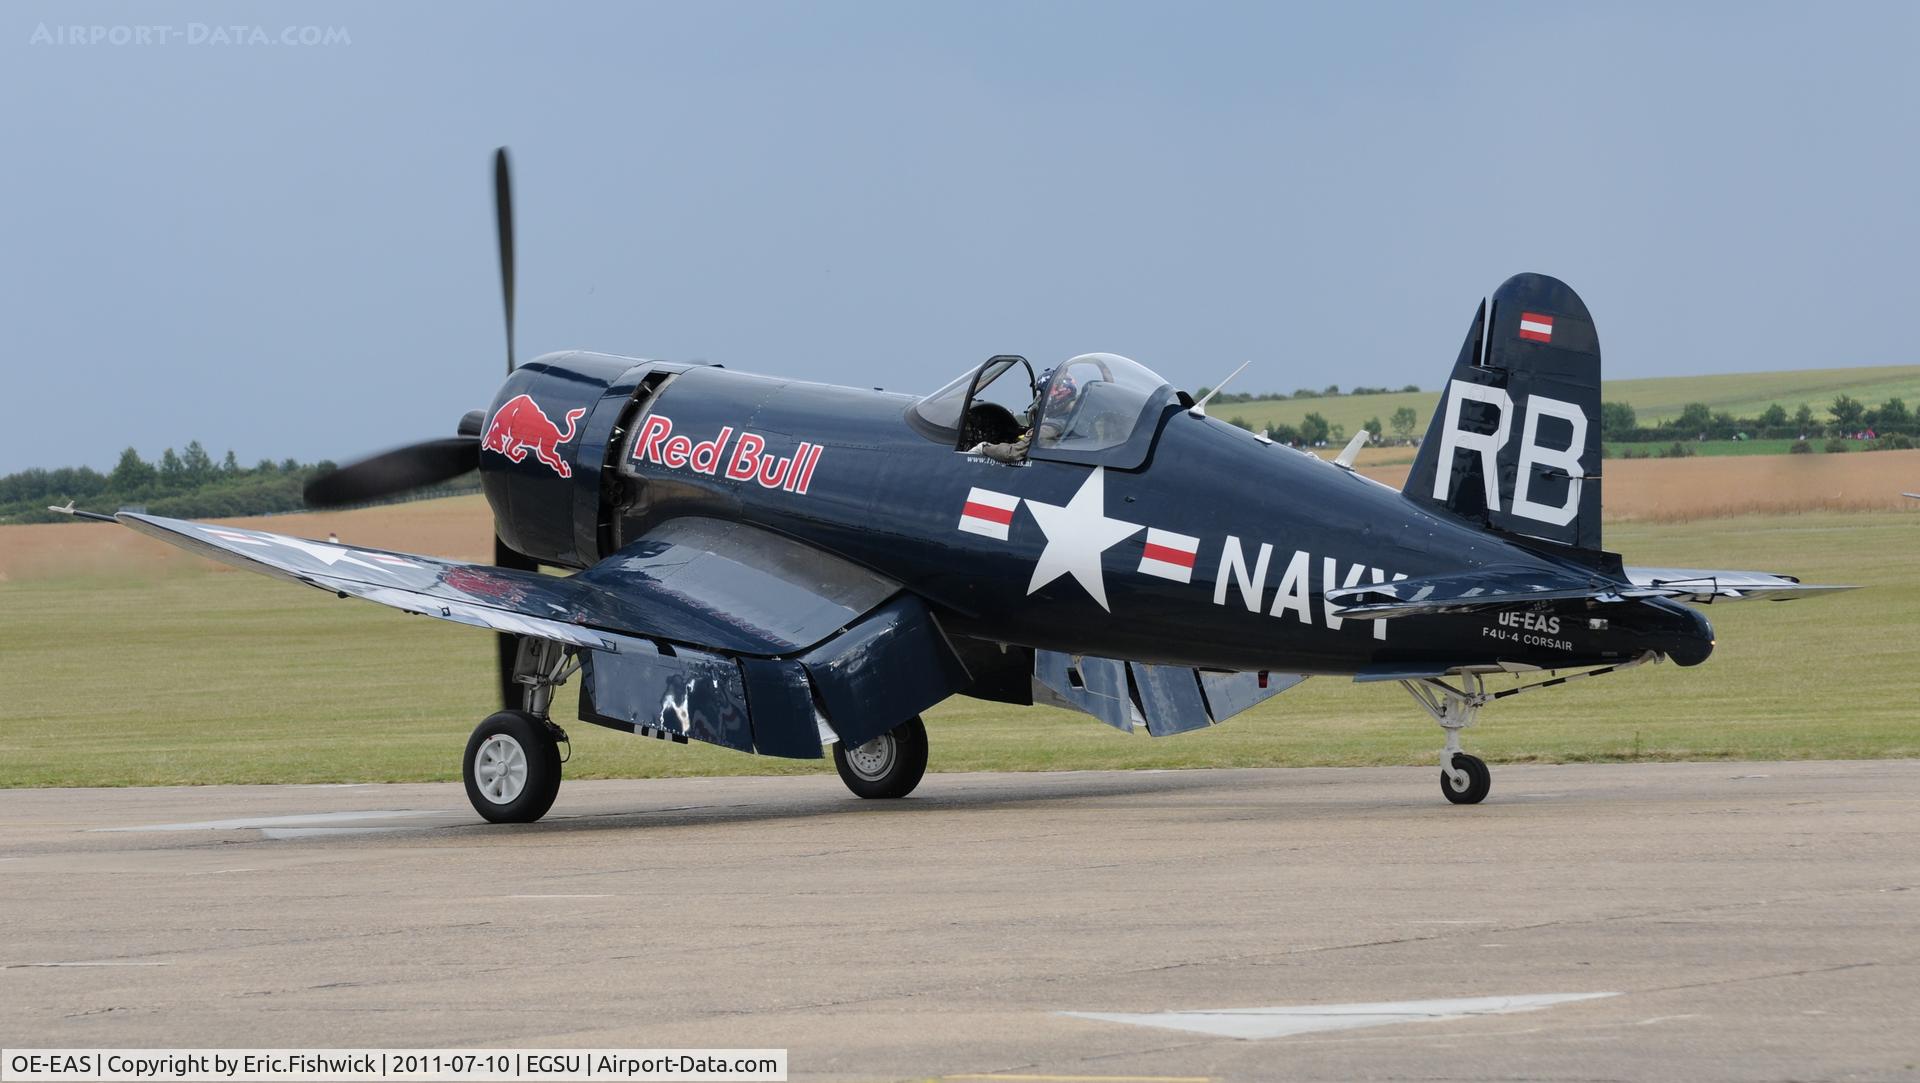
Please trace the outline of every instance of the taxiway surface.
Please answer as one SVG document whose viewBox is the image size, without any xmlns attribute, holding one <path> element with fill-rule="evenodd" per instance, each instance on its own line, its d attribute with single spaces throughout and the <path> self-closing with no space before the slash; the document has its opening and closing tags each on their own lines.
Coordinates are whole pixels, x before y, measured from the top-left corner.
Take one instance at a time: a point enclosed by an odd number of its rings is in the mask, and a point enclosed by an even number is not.
<svg viewBox="0 0 1920 1083">
<path fill-rule="evenodd" d="M 861 803 L 829 776 L 568 783 L 545 822 L 511 829 L 480 824 L 457 785 L 0 791 L 0 1043 L 16 1047 L 789 1047 L 792 1078 L 1642 1079 L 1913 1078 L 1920 1059 L 1920 761 L 1496 767 L 1493 798 L 1478 808 L 1444 804 L 1434 769 L 1322 769 L 930 776 L 911 800 Z M 1399 1002 L 1605 993 L 1524 1011 L 1331 1030 L 1282 1015 L 1217 1011 L 1376 1003 L 1418 1018 L 1440 1012 Z"/>
</svg>

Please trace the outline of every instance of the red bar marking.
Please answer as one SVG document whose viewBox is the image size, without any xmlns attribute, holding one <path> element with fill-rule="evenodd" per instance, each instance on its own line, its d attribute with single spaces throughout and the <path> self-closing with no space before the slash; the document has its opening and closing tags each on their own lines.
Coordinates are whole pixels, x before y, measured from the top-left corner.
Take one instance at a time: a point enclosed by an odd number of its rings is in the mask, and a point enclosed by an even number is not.
<svg viewBox="0 0 1920 1083">
<path fill-rule="evenodd" d="M 1014 517 L 1014 509 L 1005 509 L 970 501 L 964 505 L 963 516 L 980 519 L 1004 525 L 1010 524 Z"/>
<path fill-rule="evenodd" d="M 1192 569 L 1195 562 L 1195 553 L 1149 543 L 1144 548 L 1144 557 Z"/>
</svg>

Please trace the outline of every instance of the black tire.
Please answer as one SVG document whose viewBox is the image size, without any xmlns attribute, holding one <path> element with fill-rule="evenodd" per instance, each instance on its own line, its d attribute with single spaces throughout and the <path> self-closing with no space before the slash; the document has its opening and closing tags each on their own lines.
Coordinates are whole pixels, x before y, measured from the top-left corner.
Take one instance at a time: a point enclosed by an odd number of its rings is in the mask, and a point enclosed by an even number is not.
<svg viewBox="0 0 1920 1083">
<path fill-rule="evenodd" d="M 1490 793 L 1491 777 L 1489 767 L 1480 758 L 1464 753 L 1455 753 L 1452 758 L 1453 768 L 1466 774 L 1468 781 L 1465 789 L 1457 789 L 1455 781 L 1451 774 L 1443 768 L 1441 774 L 1441 789 L 1448 801 L 1455 804 L 1478 804 Z"/>
<path fill-rule="evenodd" d="M 862 799 L 901 799 L 913 791 L 924 775 L 928 760 L 928 740 L 923 722 L 916 716 L 850 752 L 842 741 L 833 745 L 833 757 L 837 771 L 850 791 Z"/>
<path fill-rule="evenodd" d="M 554 804 L 561 781 L 561 762 L 556 741 L 547 722 L 521 710 L 503 710 L 487 717 L 470 735 L 463 762 L 463 776 L 469 801 L 481 816 L 492 823 L 529 823 L 539 820 Z"/>
</svg>

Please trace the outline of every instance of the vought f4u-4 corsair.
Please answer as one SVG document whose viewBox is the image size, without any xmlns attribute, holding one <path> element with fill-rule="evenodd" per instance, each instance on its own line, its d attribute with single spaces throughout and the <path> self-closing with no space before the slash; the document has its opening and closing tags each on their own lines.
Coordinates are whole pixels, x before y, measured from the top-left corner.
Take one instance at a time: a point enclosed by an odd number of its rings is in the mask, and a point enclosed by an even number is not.
<svg viewBox="0 0 1920 1083">
<path fill-rule="evenodd" d="M 454 436 L 379 454 L 314 481 L 307 498 L 319 507 L 368 501 L 478 469 L 495 519 L 496 561 L 486 566 L 127 512 L 106 518 L 218 560 L 310 586 L 500 633 L 501 710 L 481 722 L 467 744 L 463 774 L 473 807 L 491 822 L 533 822 L 550 809 L 561 780 L 554 695 L 577 674 L 580 720 L 639 734 L 776 756 L 817 758 L 829 747 L 844 782 L 861 797 L 899 798 L 915 788 L 928 759 L 921 713 L 952 695 L 1076 708 L 1117 729 L 1166 736 L 1214 725 L 1315 675 L 1400 683 L 1445 730 L 1440 788 L 1452 803 L 1480 802 L 1491 785 L 1487 765 L 1460 749 L 1460 733 L 1490 699 L 1660 660 L 1696 666 L 1714 649 L 1713 629 L 1691 602 L 1789 598 L 1828 589 L 1770 573 L 1629 567 L 1602 547 L 1599 344 L 1586 306 L 1566 284 L 1534 273 L 1510 278 L 1476 311 L 1406 485 L 1398 492 L 1352 470 L 1220 421 L 1143 365 L 1108 353 L 1080 355 L 1039 373 L 1021 356 L 995 356 L 924 397 L 759 376 L 711 366 L 567 351 L 514 366 L 511 208 L 503 153 L 495 173 L 509 372 L 489 411 L 469 413 Z M 1516 687 L 1487 690 L 1491 675 L 1516 675 Z"/>
</svg>

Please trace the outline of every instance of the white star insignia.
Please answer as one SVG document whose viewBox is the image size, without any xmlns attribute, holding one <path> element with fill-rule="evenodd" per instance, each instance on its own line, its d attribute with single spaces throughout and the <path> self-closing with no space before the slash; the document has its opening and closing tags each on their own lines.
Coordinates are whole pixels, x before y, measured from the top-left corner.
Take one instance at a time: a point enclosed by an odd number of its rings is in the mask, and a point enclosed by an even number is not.
<svg viewBox="0 0 1920 1083">
<path fill-rule="evenodd" d="M 1102 554 L 1111 547 L 1145 528 L 1141 525 L 1108 518 L 1104 513 L 1104 467 L 1096 467 L 1065 507 L 1050 505 L 1028 498 L 1023 501 L 1048 540 L 1036 564 L 1028 589 L 1029 596 L 1064 574 L 1071 574 L 1101 607 L 1110 612 L 1102 572 Z"/>
<path fill-rule="evenodd" d="M 255 545 L 273 544 L 300 551 L 330 567 L 341 562 L 388 574 L 393 574 L 387 569 L 362 559 L 357 552 L 345 547 L 274 534 L 244 532 L 201 526 L 202 532 L 227 541 Z M 375 558 L 412 567 L 417 565 L 390 558 Z"/>
</svg>

